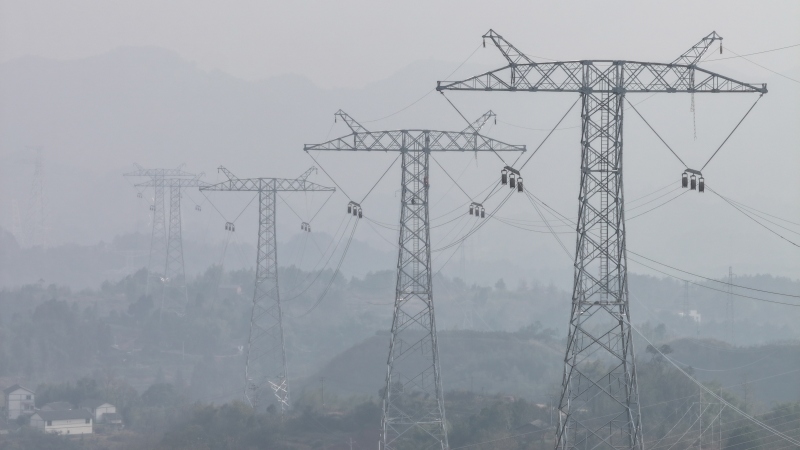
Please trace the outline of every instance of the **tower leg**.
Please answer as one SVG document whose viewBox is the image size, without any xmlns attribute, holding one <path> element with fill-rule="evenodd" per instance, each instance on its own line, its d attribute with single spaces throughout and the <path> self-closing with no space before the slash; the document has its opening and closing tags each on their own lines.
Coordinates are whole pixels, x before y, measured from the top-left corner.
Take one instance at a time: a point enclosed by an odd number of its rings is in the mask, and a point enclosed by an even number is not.
<svg viewBox="0 0 800 450">
<path fill-rule="evenodd" d="M 289 393 L 288 376 L 281 306 L 279 297 L 276 234 L 275 220 L 276 190 L 272 189 L 259 191 L 259 224 L 255 289 L 251 316 L 250 329 L 245 370 L 245 398 L 255 409 L 265 403 L 277 404 L 283 412 L 289 408 Z M 273 391 L 274 401 L 264 394 Z"/>
<path fill-rule="evenodd" d="M 397 283 L 385 388 L 383 398 L 383 413 L 380 450 L 448 448 L 444 405 L 440 377 L 432 288 L 428 194 L 429 153 L 425 150 L 407 150 L 402 154 L 402 190 Z"/>
<path fill-rule="evenodd" d="M 568 341 L 559 410 L 559 421 L 555 449 L 642 449 L 642 441 L 636 373 L 630 323 L 627 276 L 622 170 L 623 128 L 623 95 L 609 93 L 582 93 L 582 155 L 574 286 Z"/>
<path fill-rule="evenodd" d="M 184 259 L 182 245 L 181 190 L 180 186 L 170 186 L 170 214 L 167 245 L 166 250 L 166 263 L 164 273 L 163 299 L 164 311 L 183 316 L 188 302 L 188 296 L 185 279 Z"/>
<path fill-rule="evenodd" d="M 151 295 L 156 290 L 160 290 L 162 285 L 161 281 L 163 264 L 166 259 L 166 234 L 164 204 L 164 189 L 165 181 L 163 177 L 154 177 L 154 195 L 153 216 L 151 242 L 148 266 L 148 274 L 146 290 L 146 295 Z"/>
</svg>

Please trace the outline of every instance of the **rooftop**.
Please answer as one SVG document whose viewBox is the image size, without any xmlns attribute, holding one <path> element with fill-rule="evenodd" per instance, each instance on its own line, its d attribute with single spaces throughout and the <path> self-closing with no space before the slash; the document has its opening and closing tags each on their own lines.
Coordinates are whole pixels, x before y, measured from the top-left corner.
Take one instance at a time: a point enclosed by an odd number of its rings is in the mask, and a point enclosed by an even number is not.
<svg viewBox="0 0 800 450">
<path fill-rule="evenodd" d="M 82 409 L 75 409 L 71 410 L 49 411 L 38 411 L 33 415 L 37 415 L 46 421 L 64 420 L 87 419 L 91 419 L 92 415 L 89 411 Z"/>
</svg>

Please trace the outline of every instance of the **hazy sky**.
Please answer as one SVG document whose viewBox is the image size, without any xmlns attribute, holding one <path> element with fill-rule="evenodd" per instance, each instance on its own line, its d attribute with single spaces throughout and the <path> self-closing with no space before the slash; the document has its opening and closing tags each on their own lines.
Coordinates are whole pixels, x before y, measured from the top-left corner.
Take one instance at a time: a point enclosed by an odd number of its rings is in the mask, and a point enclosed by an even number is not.
<svg viewBox="0 0 800 450">
<path fill-rule="evenodd" d="M 669 61 L 676 56 L 675 36 L 685 36 L 681 44 L 687 48 L 714 29 L 725 38 L 725 45 L 741 54 L 800 42 L 800 1 L 681 1 L 659 2 L 623 1 L 584 2 L 488 1 L 483 0 L 431 1 L 410 0 L 399 2 L 351 0 L 337 1 L 306 1 L 130 0 L 124 1 L 0 0 L 0 62 L 27 54 L 53 58 L 78 58 L 102 53 L 117 47 L 151 45 L 172 49 L 203 68 L 218 69 L 245 79 L 258 79 L 288 73 L 303 75 L 322 87 L 359 86 L 385 77 L 417 60 L 461 61 L 480 44 L 480 36 L 492 27 L 531 54 L 559 59 L 610 58 Z M 760 63 L 779 71 L 798 65 L 798 52 L 780 53 L 759 58 Z"/>
<path fill-rule="evenodd" d="M 0 153 L 12 154 L 32 142 L 50 149 L 49 161 L 67 164 L 64 174 L 98 171 L 127 190 L 119 174 L 134 160 L 147 166 L 174 166 L 181 162 L 212 175 L 221 163 L 243 176 L 298 175 L 311 164 L 301 145 L 346 133 L 341 122 L 335 130 L 331 114 L 340 107 L 362 120 L 391 116 L 368 124 L 370 129 L 410 127 L 464 128 L 461 119 L 440 96 L 430 95 L 407 110 L 401 109 L 435 86 L 436 72 L 442 77 L 469 58 L 454 78 L 467 78 L 480 68 L 499 67 L 504 61 L 495 48 L 480 49 L 482 35 L 491 27 L 535 59 L 618 59 L 670 62 L 713 30 L 724 36 L 725 57 L 800 44 L 800 1 L 683 1 L 661 2 L 406 1 L 402 2 L 333 1 L 83 1 L 0 1 L 0 65 L 27 68 L 28 72 L 5 71 L 17 85 L 0 86 L 3 117 Z M 800 82 L 788 80 L 783 75 L 800 80 L 800 47 L 752 56 L 753 63 L 738 58 L 706 62 L 703 66 L 746 82 L 770 82 L 770 92 L 705 172 L 711 185 L 735 199 L 796 222 L 800 222 L 800 158 L 797 147 L 800 136 Z M 630 248 L 709 274 L 726 273 L 730 263 L 747 273 L 767 272 L 796 277 L 800 263 L 797 249 L 756 225 L 715 197 L 688 196 L 660 211 L 628 224 Z M 693 138 L 694 117 L 689 111 L 689 97 L 664 94 L 639 107 L 690 165 L 702 165 L 753 102 L 756 96 L 698 95 L 697 138 Z M 455 93 L 449 96 L 471 118 L 491 108 L 499 113 L 500 123 L 486 128 L 491 137 L 535 147 L 574 99 L 575 95 L 518 95 Z M 569 130 L 555 135 L 527 169 L 526 185 L 570 215 L 574 214 L 578 187 L 579 136 Z M 631 200 L 679 178 L 682 168 L 637 117 L 629 113 L 626 119 L 626 199 Z M 498 225 L 483 232 L 472 247 L 478 259 L 525 242 L 525 250 L 544 267 L 572 267 L 550 235 L 515 231 Z M 366 192 L 369 183 L 350 176 L 355 166 L 375 180 L 391 160 L 329 154 L 319 159 L 350 192 Z M 457 154 L 445 164 L 456 174 L 466 172 L 464 186 L 471 191 L 496 178 L 497 161 L 485 158 L 471 162 Z M 27 197 L 29 183 L 2 180 L 10 194 L 0 198 L 0 211 L 10 210 L 11 198 Z M 64 212 L 51 220 L 63 227 L 66 218 L 88 228 L 78 211 L 92 202 L 63 203 Z M 303 76 L 324 89 L 319 91 L 290 77 L 252 84 L 204 71 L 217 71 L 252 82 L 288 74 Z M 28 56 L 62 60 L 77 60 L 104 54 L 70 64 L 24 64 L 13 59 Z M 374 197 L 383 201 L 394 198 L 397 179 L 379 188 Z M 520 199 L 507 212 L 538 220 Z M 396 203 L 379 219 L 395 222 Z M 567 128 L 579 126 L 577 109 L 565 123 Z M 388 231 L 382 239 L 372 235 L 370 245 L 395 239 Z M 450 183 L 436 183 L 437 199 Z M 142 60 L 154 65 L 146 70 L 135 71 Z M 122 73 L 107 70 L 103 64 L 118 64 Z M 66 80 L 43 78 L 37 70 L 49 73 Z M 20 166 L 7 163 L 6 178 Z M 123 197 L 107 192 L 109 205 Z M 337 224 L 343 210 L 329 212 Z M 119 47 L 136 47 L 111 55 Z M 183 59 L 197 65 L 186 70 Z M 120 110 L 100 107 L 117 103 Z"/>
</svg>

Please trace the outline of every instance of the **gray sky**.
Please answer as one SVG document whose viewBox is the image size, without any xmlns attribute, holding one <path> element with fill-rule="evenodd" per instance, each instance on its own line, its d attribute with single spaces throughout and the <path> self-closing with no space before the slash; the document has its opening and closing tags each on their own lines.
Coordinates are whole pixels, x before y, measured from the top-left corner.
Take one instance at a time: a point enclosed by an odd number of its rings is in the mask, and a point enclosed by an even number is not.
<svg viewBox="0 0 800 450">
<path fill-rule="evenodd" d="M 211 176 L 222 163 L 241 176 L 295 176 L 312 164 L 301 145 L 348 133 L 341 123 L 333 129 L 332 112 L 341 107 L 363 121 L 393 114 L 429 91 L 437 81 L 471 56 L 454 78 L 463 78 L 504 63 L 496 48 L 480 49 L 482 35 L 491 27 L 535 59 L 617 59 L 669 62 L 713 30 L 724 36 L 725 57 L 800 44 L 799 1 L 748 2 L 732 1 L 613 2 L 451 1 L 442 2 L 306 1 L 282 2 L 244 1 L 0 1 L 0 66 L 16 85 L 0 86 L 0 161 L 13 162 L 24 145 L 42 145 L 50 152 L 52 220 L 65 230 L 57 242 L 95 242 L 118 233 L 146 229 L 146 223 L 129 227 L 129 187 L 119 174 L 135 161 L 147 166 L 174 166 L 182 162 Z M 770 92 L 707 170 L 709 185 L 746 204 L 800 223 L 800 129 L 800 84 L 741 59 L 705 62 L 704 67 L 747 82 L 770 82 Z M 796 277 L 800 270 L 800 252 L 711 196 L 685 196 L 664 209 L 628 223 L 628 248 L 708 275 L 720 275 L 732 264 L 742 273 L 772 273 Z M 697 96 L 698 139 L 693 139 L 689 97 L 662 94 L 638 108 L 692 166 L 702 164 L 755 100 L 755 96 Z M 548 130 L 575 99 L 575 95 L 517 95 L 454 92 L 448 96 L 471 118 L 493 108 L 501 120 L 485 131 L 492 137 L 534 148 L 547 133 L 517 126 Z M 576 210 L 579 149 L 577 130 L 557 133 L 526 170 L 526 185 L 571 218 Z M 682 168 L 637 117 L 628 112 L 625 124 L 626 168 L 625 189 L 628 202 L 678 179 Z M 546 281 L 553 267 L 562 268 L 568 282 L 571 263 L 548 233 L 533 234 L 492 224 L 468 245 L 467 258 L 489 261 L 521 259 L 515 253 L 521 247 L 537 263 L 538 277 Z M 463 120 L 437 95 L 430 95 L 402 113 L 367 125 L 372 130 L 403 127 L 463 129 Z M 329 155 L 319 158 L 348 192 L 362 196 L 393 158 Z M 464 188 L 474 193 L 496 178 L 497 161 L 489 155 L 470 162 L 468 155 L 441 157 L 452 174 L 464 173 Z M 18 163 L 0 166 L 0 211 L 10 211 L 12 199 L 26 199 L 30 186 Z M 800 80 L 800 47 L 750 57 L 755 63 Z M 396 172 L 372 196 L 380 221 L 396 222 Z M 437 172 L 432 196 L 445 198 L 437 208 L 448 210 L 465 199 Z M 359 238 L 388 251 L 393 232 L 364 229 Z M 539 220 L 522 199 L 513 200 L 503 214 L 523 220 Z M 102 198 L 87 202 L 78 192 L 96 191 L 88 186 L 65 187 L 79 176 L 96 187 L 103 176 Z M 135 66 L 143 61 L 150 65 L 140 73 L 117 73 L 113 68 Z M 25 55 L 60 60 L 61 64 L 19 62 Z M 330 223 L 339 224 L 341 200 L 330 211 Z M 574 110 L 563 126 L 578 126 L 578 113 Z M 102 234 L 90 228 L 102 218 L 107 229 Z M 574 250 L 573 236 L 564 233 L 566 248 Z M 186 219 L 186 235 L 194 237 L 191 219 Z M 322 90 L 301 84 L 304 76 Z M 287 231 L 299 232 L 295 223 L 286 222 Z M 780 231 L 797 241 L 800 235 Z M 102 212 L 97 222 L 86 218 Z"/>
<path fill-rule="evenodd" d="M 479 36 L 492 27 L 531 54 L 558 59 L 617 58 L 648 60 L 667 60 L 675 56 L 676 46 L 673 36 L 685 37 L 679 44 L 688 47 L 714 29 L 725 38 L 725 44 L 738 53 L 767 49 L 800 42 L 800 3 L 796 1 L 685 1 L 655 2 L 621 1 L 585 2 L 488 1 L 483 0 L 378 2 L 374 1 L 303 1 L 133 0 L 121 1 L 1 0 L 0 5 L 0 61 L 29 54 L 51 58 L 78 58 L 99 54 L 118 47 L 153 45 L 173 50 L 203 68 L 218 69 L 243 79 L 258 79 L 287 73 L 303 75 L 322 87 L 359 86 L 386 77 L 416 60 L 462 61 L 480 42 Z M 798 66 L 797 52 L 762 57 L 758 62 L 779 71 Z"/>
</svg>

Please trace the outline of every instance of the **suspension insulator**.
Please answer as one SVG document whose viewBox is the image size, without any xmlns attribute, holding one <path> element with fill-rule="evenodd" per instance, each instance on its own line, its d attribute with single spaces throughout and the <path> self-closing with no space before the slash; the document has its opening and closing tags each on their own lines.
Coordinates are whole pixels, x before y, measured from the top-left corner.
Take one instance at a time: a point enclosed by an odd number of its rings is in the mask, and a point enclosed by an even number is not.
<svg viewBox="0 0 800 450">
<path fill-rule="evenodd" d="M 702 193 L 703 191 L 704 193 L 704 178 L 701 176 L 699 179 L 698 191 Z"/>
<path fill-rule="evenodd" d="M 141 198 L 143 197 L 142 193 L 137 193 L 137 198 Z"/>
<path fill-rule="evenodd" d="M 690 189 L 692 190 L 696 190 L 696 177 L 694 174 L 691 176 L 690 183 Z"/>
<path fill-rule="evenodd" d="M 523 181 L 522 177 L 518 177 L 517 182 L 517 191 L 519 192 L 523 192 Z"/>
<path fill-rule="evenodd" d="M 306 229 L 307 232 L 311 232 L 311 230 L 310 223 L 307 227 L 307 231 Z"/>
<path fill-rule="evenodd" d="M 481 218 L 485 218 L 485 209 L 483 208 L 481 208 L 480 215 Z"/>
<path fill-rule="evenodd" d="M 688 175 L 685 171 L 682 175 L 682 179 L 681 184 L 682 188 L 687 188 L 688 186 Z"/>
<path fill-rule="evenodd" d="M 358 212 L 358 217 L 359 219 L 363 217 L 362 214 L 362 212 L 360 208 Z"/>
<path fill-rule="evenodd" d="M 514 188 L 516 187 L 516 179 L 512 173 L 509 177 L 509 184 L 508 182 L 509 187 L 513 189 Z"/>
<path fill-rule="evenodd" d="M 350 214 L 353 212 L 352 209 L 352 205 L 348 205 L 347 211 L 349 215 Z"/>
<path fill-rule="evenodd" d="M 469 213 L 470 215 L 474 215 L 474 207 L 472 204 L 469 209 Z"/>
<path fill-rule="evenodd" d="M 504 186 L 505 185 L 508 183 L 508 174 L 507 170 L 503 169 L 501 173 L 501 182 Z"/>
</svg>

